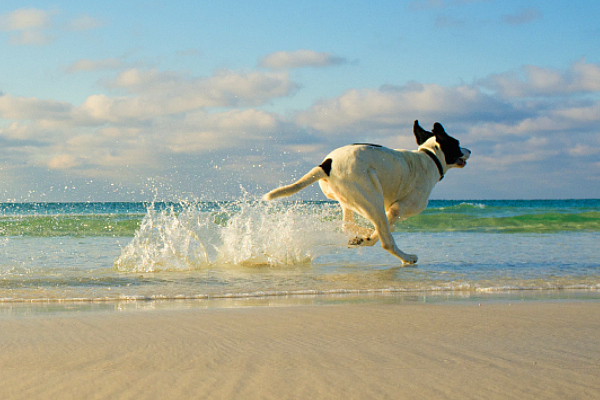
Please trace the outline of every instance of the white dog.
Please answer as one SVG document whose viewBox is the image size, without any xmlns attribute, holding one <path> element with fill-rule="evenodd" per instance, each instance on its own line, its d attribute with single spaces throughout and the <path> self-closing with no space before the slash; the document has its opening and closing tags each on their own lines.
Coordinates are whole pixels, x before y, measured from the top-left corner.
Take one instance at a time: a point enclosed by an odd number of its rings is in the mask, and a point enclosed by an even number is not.
<svg viewBox="0 0 600 400">
<path fill-rule="evenodd" d="M 435 122 L 432 132 L 424 131 L 415 120 L 413 131 L 419 146 L 417 151 L 395 150 L 372 144 L 355 144 L 339 148 L 331 152 L 320 165 L 314 168 L 295 183 L 274 190 L 264 195 L 263 201 L 291 195 L 318 181 L 325 196 L 340 203 L 343 211 L 344 229 L 356 236 L 348 244 L 372 246 L 381 238 L 382 247 L 405 263 L 417 263 L 417 256 L 405 253 L 398 248 L 391 233 L 396 222 L 417 214 L 424 210 L 428 203 L 428 198 L 435 184 L 441 180 L 449 169 L 455 167 L 462 168 L 471 154 L 470 150 L 460 147 L 458 141 L 447 134 L 441 124 Z M 375 229 L 362 228 L 354 224 L 354 211 L 373 222 Z"/>
</svg>

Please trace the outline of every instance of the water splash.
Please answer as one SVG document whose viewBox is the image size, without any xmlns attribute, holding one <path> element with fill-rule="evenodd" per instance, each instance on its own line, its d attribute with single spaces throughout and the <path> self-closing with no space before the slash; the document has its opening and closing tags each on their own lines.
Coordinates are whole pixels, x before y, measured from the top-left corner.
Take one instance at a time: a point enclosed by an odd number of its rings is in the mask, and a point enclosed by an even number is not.
<svg viewBox="0 0 600 400">
<path fill-rule="evenodd" d="M 294 203 L 270 203 L 241 200 L 233 203 L 217 204 L 213 210 L 202 210 L 197 203 L 182 204 L 178 212 L 174 208 L 158 210 L 150 206 L 131 242 L 124 248 L 114 264 L 117 271 L 130 272 L 180 271 L 208 268 L 226 264 L 253 266 L 260 265 L 276 266 L 309 263 L 316 257 L 329 251 L 330 246 L 341 246 L 347 242 L 347 238 L 340 230 L 340 208 L 332 204 L 298 202 Z"/>
</svg>

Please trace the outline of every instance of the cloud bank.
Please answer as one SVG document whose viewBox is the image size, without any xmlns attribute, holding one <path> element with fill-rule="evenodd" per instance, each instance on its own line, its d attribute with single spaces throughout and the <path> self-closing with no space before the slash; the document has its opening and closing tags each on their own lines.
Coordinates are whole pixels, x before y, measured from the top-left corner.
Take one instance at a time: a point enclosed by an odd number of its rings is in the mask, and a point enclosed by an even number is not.
<svg viewBox="0 0 600 400">
<path fill-rule="evenodd" d="M 35 45 L 39 46 L 46 45 L 54 41 L 56 36 L 57 28 L 64 28 L 68 30 L 77 31 L 86 31 L 102 27 L 105 24 L 87 14 L 77 16 L 68 20 L 64 26 L 57 27 L 54 18 L 62 13 L 59 10 L 55 9 L 49 11 L 35 8 L 21 8 L 6 14 L 0 15 L 0 31 L 8 32 L 8 44 L 16 46 L 22 46 Z"/>
<path fill-rule="evenodd" d="M 83 182 L 121 182 L 130 196 L 149 180 L 167 176 L 173 190 L 198 194 L 203 185 L 214 184 L 221 190 L 237 192 L 240 181 L 258 192 L 302 174 L 336 146 L 359 141 L 374 141 L 392 147 L 416 148 L 410 127 L 416 118 L 426 125 L 439 121 L 474 153 L 469 167 L 452 179 L 462 183 L 443 185 L 438 196 L 456 198 L 463 196 L 462 187 L 469 187 L 468 197 L 512 197 L 515 182 L 519 182 L 519 196 L 568 197 L 586 196 L 586 189 L 600 181 L 600 131 L 600 66 L 582 59 L 563 70 L 530 65 L 465 84 L 448 86 L 415 82 L 371 88 L 349 89 L 338 96 L 320 100 L 286 115 L 268 110 L 268 106 L 279 99 L 294 97 L 303 86 L 292 79 L 286 69 L 304 66 L 323 66 L 332 64 L 330 56 L 302 50 L 298 52 L 273 53 L 262 59 L 261 67 L 270 69 L 244 71 L 216 70 L 209 76 L 196 76 L 184 71 L 131 67 L 117 59 L 79 60 L 67 68 L 67 74 L 97 70 L 107 75 L 99 81 L 103 93 L 92 94 L 79 104 L 7 93 L 0 95 L 0 141 L 3 151 L 0 161 L 4 178 L 17 180 L 18 174 L 52 174 Z M 23 19 L 18 26 L 41 26 L 43 17 L 26 24 Z"/>
<path fill-rule="evenodd" d="M 269 54 L 261 59 L 258 64 L 264 68 L 274 69 L 277 70 L 310 67 L 314 67 L 318 68 L 343 64 L 347 62 L 345 58 L 340 57 L 327 53 L 301 49 L 303 50 L 292 51 L 290 52 L 280 51 Z"/>
</svg>

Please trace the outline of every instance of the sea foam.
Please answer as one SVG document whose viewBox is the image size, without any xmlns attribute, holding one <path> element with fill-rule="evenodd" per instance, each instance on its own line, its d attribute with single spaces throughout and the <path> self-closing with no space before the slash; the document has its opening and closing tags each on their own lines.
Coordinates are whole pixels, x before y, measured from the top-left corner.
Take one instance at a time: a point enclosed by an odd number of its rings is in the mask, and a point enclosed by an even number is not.
<svg viewBox="0 0 600 400">
<path fill-rule="evenodd" d="M 179 212 L 172 209 L 156 210 L 150 206 L 131 242 L 124 248 L 114 264 L 118 271 L 127 272 L 181 271 L 199 269 L 225 264 L 246 265 L 267 265 L 272 266 L 308 263 L 317 256 L 326 252 L 329 246 L 340 246 L 347 242 L 347 238 L 340 230 L 341 225 L 339 208 L 332 204 L 288 203 L 269 203 L 243 200 L 233 203 L 223 204 L 211 211 L 203 211 L 194 204 L 184 204 Z"/>
</svg>

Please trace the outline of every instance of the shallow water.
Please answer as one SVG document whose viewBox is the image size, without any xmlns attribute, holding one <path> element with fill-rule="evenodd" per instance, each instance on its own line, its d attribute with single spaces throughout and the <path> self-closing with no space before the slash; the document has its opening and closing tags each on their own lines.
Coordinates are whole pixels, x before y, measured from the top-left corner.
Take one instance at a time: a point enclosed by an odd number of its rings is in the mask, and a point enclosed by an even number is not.
<svg viewBox="0 0 600 400">
<path fill-rule="evenodd" d="M 424 213 L 398 225 L 394 236 L 401 249 L 419 255 L 418 265 L 405 267 L 378 245 L 370 248 L 350 248 L 346 245 L 348 238 L 341 230 L 341 214 L 337 204 L 325 202 L 280 202 L 266 203 L 242 200 L 228 203 L 128 203 L 4 204 L 0 208 L 0 298 L 3 305 L 20 303 L 136 301 L 283 298 L 322 295 L 364 296 L 422 293 L 468 297 L 512 291 L 555 291 L 574 290 L 592 292 L 600 291 L 600 266 L 598 245 L 600 237 L 600 200 L 550 201 L 433 201 Z"/>
</svg>

